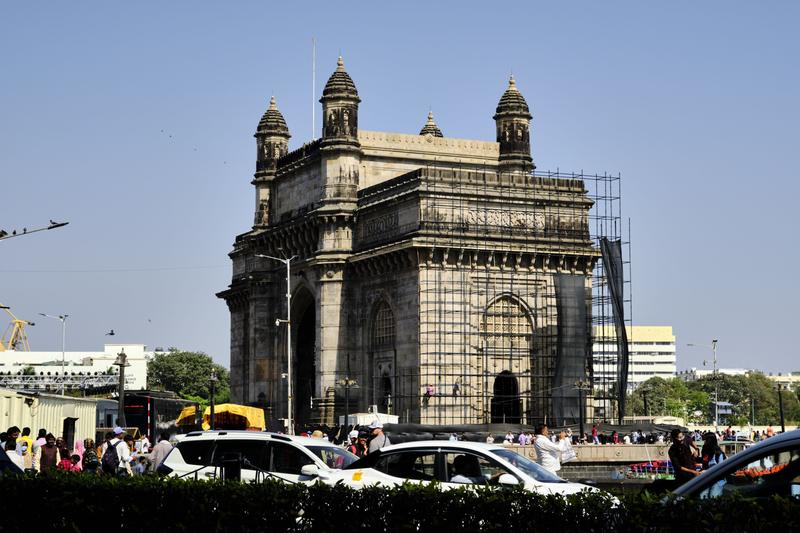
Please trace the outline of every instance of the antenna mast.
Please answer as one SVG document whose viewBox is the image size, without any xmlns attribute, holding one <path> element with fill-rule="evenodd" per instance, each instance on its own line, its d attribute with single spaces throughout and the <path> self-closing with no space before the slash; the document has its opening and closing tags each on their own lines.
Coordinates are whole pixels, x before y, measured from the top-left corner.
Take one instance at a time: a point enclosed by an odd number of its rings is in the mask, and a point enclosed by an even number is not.
<svg viewBox="0 0 800 533">
<path fill-rule="evenodd" d="M 312 129 L 311 140 L 315 139 L 315 133 L 316 129 L 315 122 L 315 111 L 316 107 L 315 102 L 315 76 L 316 40 L 313 36 L 312 38 L 312 89 L 311 93 L 312 111 Z"/>
</svg>

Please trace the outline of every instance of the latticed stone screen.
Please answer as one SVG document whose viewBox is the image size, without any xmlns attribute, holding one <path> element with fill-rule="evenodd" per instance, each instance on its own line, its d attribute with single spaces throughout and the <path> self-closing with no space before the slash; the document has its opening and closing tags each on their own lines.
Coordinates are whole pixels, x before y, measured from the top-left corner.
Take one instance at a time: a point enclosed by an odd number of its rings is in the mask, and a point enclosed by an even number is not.
<svg viewBox="0 0 800 533">
<path fill-rule="evenodd" d="M 374 348 L 390 346 L 394 343 L 395 335 L 395 321 L 393 312 L 386 302 L 381 302 L 378 307 L 375 316 L 372 343 Z"/>
<path fill-rule="evenodd" d="M 503 296 L 492 304 L 486 312 L 484 331 L 486 337 L 487 349 L 491 355 L 503 356 L 503 354 L 514 355 L 517 350 L 521 350 L 526 354 L 530 353 L 532 334 L 531 323 L 526 310 L 518 301 L 508 296 Z"/>
</svg>

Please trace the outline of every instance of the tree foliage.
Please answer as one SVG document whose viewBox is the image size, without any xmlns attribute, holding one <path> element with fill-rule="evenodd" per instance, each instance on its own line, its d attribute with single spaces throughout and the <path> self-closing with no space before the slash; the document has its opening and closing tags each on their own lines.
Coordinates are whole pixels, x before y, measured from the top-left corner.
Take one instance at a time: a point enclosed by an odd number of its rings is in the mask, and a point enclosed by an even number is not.
<svg viewBox="0 0 800 533">
<path fill-rule="evenodd" d="M 733 376 L 724 374 L 706 376 L 688 384 L 693 388 L 707 392 L 712 400 L 707 407 L 708 419 L 713 422 L 714 414 L 713 398 L 716 388 L 719 398 L 719 402 L 731 402 L 733 414 L 728 417 L 719 417 L 726 423 L 734 425 L 743 425 L 749 423 L 754 414 L 755 425 L 778 424 L 780 419 L 778 392 L 775 383 L 760 372 L 751 372 L 746 375 Z M 790 423 L 800 420 L 800 403 L 797 396 L 785 390 L 781 393 L 783 399 L 785 420 Z"/>
<path fill-rule="evenodd" d="M 216 387 L 215 401 L 219 404 L 230 400 L 230 379 L 228 370 L 222 366 L 213 362 L 210 356 L 202 352 L 196 352 L 182 351 L 171 347 L 167 352 L 156 354 L 148 365 L 148 387 L 152 389 L 160 389 L 174 391 L 182 397 L 203 403 L 207 403 L 210 397 L 211 374 L 215 372 L 218 380 Z"/>
<path fill-rule="evenodd" d="M 696 422 L 694 412 L 705 410 L 710 400 L 707 394 L 701 390 L 693 390 L 688 387 L 686 382 L 678 378 L 664 379 L 657 376 L 648 380 L 638 387 L 628 398 L 628 413 L 632 415 L 657 416 L 672 416 L 684 418 L 684 420 Z"/>
<path fill-rule="evenodd" d="M 735 425 L 747 425 L 755 414 L 754 425 L 778 424 L 780 419 L 778 395 L 775 383 L 761 373 L 752 372 L 746 375 L 734 376 L 723 374 L 705 376 L 695 381 L 685 382 L 679 378 L 666 379 L 655 377 L 647 380 L 628 396 L 628 412 L 633 415 L 668 416 L 682 417 L 688 422 L 704 424 L 712 424 L 714 419 L 714 398 L 717 394 L 719 402 L 726 402 L 731 404 L 732 415 L 720 415 L 720 423 Z M 800 420 L 800 402 L 797 395 L 785 390 L 782 394 L 784 405 L 785 422 L 793 424 Z M 645 410 L 645 398 L 648 403 Z"/>
</svg>

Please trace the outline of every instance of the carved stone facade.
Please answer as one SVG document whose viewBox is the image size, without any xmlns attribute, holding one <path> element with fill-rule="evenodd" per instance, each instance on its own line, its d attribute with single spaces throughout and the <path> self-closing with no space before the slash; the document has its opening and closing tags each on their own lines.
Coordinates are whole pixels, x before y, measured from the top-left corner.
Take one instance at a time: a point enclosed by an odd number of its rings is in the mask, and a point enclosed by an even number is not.
<svg viewBox="0 0 800 533">
<path fill-rule="evenodd" d="M 586 376 L 589 342 L 591 272 L 599 255 L 588 234 L 591 203 L 582 181 L 535 175 L 530 150 L 530 111 L 512 79 L 496 110 L 497 142 L 445 138 L 431 115 L 419 135 L 358 130 L 358 92 L 340 60 L 320 99 L 323 107 L 323 137 L 287 154 L 289 132 L 273 100 L 257 131 L 256 211 L 253 229 L 237 237 L 232 251 L 233 273 L 231 286 L 220 294 L 231 311 L 231 381 L 233 401 L 268 404 L 281 419 L 287 413 L 286 342 L 291 342 L 296 422 L 333 424 L 346 412 L 366 411 L 370 406 L 399 415 L 402 421 L 436 423 L 535 422 L 541 420 L 572 421 L 577 393 L 569 384 Z M 286 272 L 282 264 L 256 255 L 293 257 L 290 282 L 292 339 L 286 339 L 286 300 Z"/>
</svg>

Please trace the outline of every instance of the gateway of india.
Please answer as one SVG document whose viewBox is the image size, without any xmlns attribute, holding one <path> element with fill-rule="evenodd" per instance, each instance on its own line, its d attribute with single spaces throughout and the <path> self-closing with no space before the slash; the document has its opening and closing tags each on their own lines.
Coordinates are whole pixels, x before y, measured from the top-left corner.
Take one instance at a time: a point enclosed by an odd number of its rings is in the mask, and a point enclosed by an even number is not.
<svg viewBox="0 0 800 533">
<path fill-rule="evenodd" d="M 255 214 L 252 229 L 236 237 L 230 257 L 233 264 L 232 283 L 216 296 L 225 300 L 230 310 L 232 401 L 270 407 L 278 419 L 287 416 L 287 342 L 291 343 L 294 416 L 297 424 L 337 424 L 341 415 L 371 410 L 398 415 L 400 422 L 431 424 L 536 423 L 576 423 L 582 400 L 574 383 L 591 378 L 592 271 L 601 254 L 589 233 L 589 213 L 593 203 L 582 180 L 535 172 L 530 143 L 531 111 L 512 76 L 495 109 L 496 139 L 491 141 L 446 137 L 430 113 L 418 135 L 359 129 L 359 93 L 341 58 L 322 91 L 322 136 L 289 153 L 290 131 L 273 97 L 256 130 Z M 291 338 L 287 338 L 287 265 L 258 255 L 290 258 Z"/>
</svg>

